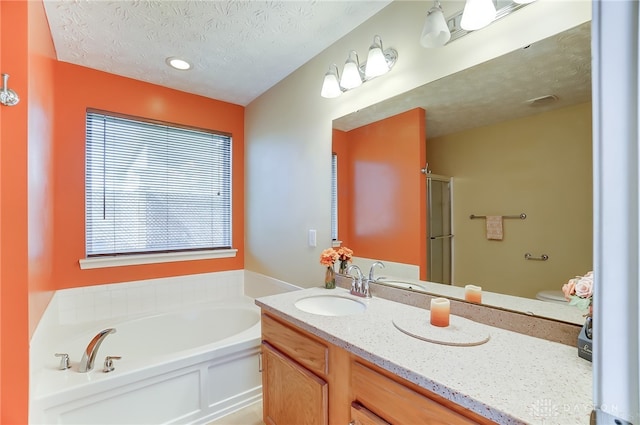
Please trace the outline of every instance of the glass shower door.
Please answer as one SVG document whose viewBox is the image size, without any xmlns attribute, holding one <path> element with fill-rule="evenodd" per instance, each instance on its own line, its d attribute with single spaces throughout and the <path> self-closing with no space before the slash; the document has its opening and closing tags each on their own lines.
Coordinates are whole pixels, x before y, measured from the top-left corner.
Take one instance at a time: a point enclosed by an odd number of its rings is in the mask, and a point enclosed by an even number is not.
<svg viewBox="0 0 640 425">
<path fill-rule="evenodd" d="M 453 236 L 451 226 L 451 179 L 444 177 L 427 175 L 427 221 L 428 236 L 427 251 L 427 280 L 429 281 L 447 284 L 452 284 L 452 242 Z"/>
</svg>

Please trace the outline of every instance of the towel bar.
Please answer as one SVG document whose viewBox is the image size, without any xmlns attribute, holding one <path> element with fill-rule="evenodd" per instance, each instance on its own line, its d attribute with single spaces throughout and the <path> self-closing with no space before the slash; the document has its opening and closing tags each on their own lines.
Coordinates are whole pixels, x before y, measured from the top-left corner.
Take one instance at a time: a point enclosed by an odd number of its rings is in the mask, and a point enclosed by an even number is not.
<svg viewBox="0 0 640 425">
<path fill-rule="evenodd" d="M 526 219 L 527 216 L 526 213 L 522 213 L 518 215 L 508 215 L 502 216 L 502 218 L 507 219 Z M 472 214 L 468 217 L 471 219 L 482 218 L 486 218 L 486 215 L 476 215 Z"/>
<path fill-rule="evenodd" d="M 533 257 L 532 254 L 528 253 L 526 253 L 525 252 L 524 257 L 526 260 L 545 261 L 549 259 L 549 256 L 545 254 L 543 254 L 539 257 Z"/>
</svg>

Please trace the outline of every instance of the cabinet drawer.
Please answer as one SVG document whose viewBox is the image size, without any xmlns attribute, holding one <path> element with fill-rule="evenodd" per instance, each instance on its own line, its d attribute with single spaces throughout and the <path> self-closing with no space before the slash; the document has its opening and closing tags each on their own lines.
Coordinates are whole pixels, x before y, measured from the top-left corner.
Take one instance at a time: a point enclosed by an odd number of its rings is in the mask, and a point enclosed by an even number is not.
<svg viewBox="0 0 640 425">
<path fill-rule="evenodd" d="M 290 357 L 303 366 L 312 371 L 323 376 L 328 375 L 328 347 L 296 330 L 284 325 L 267 315 L 262 314 L 262 338 L 283 353 Z"/>
<path fill-rule="evenodd" d="M 352 365 L 352 384 L 354 399 L 376 415 L 392 424 L 400 424 L 449 425 L 465 425 L 478 423 L 421 394 L 386 376 L 355 361 Z"/>
<path fill-rule="evenodd" d="M 358 403 L 354 402 L 351 406 L 351 420 L 350 424 L 355 425 L 391 425 Z"/>
</svg>

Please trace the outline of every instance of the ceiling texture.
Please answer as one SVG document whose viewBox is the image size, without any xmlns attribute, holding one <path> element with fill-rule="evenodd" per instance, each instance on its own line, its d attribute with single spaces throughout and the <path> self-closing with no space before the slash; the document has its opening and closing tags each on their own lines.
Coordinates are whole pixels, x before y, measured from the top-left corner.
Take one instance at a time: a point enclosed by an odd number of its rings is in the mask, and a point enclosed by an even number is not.
<svg viewBox="0 0 640 425">
<path fill-rule="evenodd" d="M 581 25 L 502 56 L 427 84 L 410 91 L 335 120 L 332 127 L 340 130 L 347 131 L 408 110 L 420 107 L 426 111 L 428 137 L 435 137 L 527 116 L 591 101 L 591 23 Z"/>
<path fill-rule="evenodd" d="M 391 0 L 364 1 L 360 0 L 341 1 L 183 0 L 118 0 L 114 1 L 60 0 L 45 0 L 44 4 L 58 60 L 245 106 L 301 66 L 389 4 Z M 175 71 L 165 63 L 166 57 L 179 57 L 192 63 L 193 67 L 190 71 Z"/>
<path fill-rule="evenodd" d="M 245 106 L 301 66 L 389 4 L 393 0 L 307 1 L 213 0 L 45 0 L 44 4 L 58 60 L 75 64 L 227 102 Z M 334 127 L 346 131 L 385 117 L 417 107 L 426 109 L 429 136 L 433 137 L 591 100 L 591 72 L 590 27 L 589 23 L 432 83 L 334 121 Z M 192 62 L 193 68 L 187 72 L 170 68 L 164 61 L 172 55 Z M 464 2 L 457 0 L 441 0 L 446 16 L 451 16 L 463 8 Z M 526 100 L 553 94 L 558 101 L 530 106 Z"/>
</svg>

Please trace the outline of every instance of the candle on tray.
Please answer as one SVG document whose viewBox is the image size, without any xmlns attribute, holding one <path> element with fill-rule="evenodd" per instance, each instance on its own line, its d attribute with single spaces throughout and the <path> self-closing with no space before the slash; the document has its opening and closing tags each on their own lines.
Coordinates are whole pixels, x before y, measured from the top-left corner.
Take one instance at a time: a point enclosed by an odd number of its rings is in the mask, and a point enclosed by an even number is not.
<svg viewBox="0 0 640 425">
<path fill-rule="evenodd" d="M 478 286 L 472 285 L 466 285 L 465 288 L 465 300 L 469 302 L 477 303 L 481 303 L 482 301 L 482 288 Z"/>
<path fill-rule="evenodd" d="M 435 326 L 444 327 L 450 326 L 449 325 L 450 307 L 450 303 L 448 299 L 444 298 L 432 298 L 430 306 L 430 323 Z"/>
</svg>

